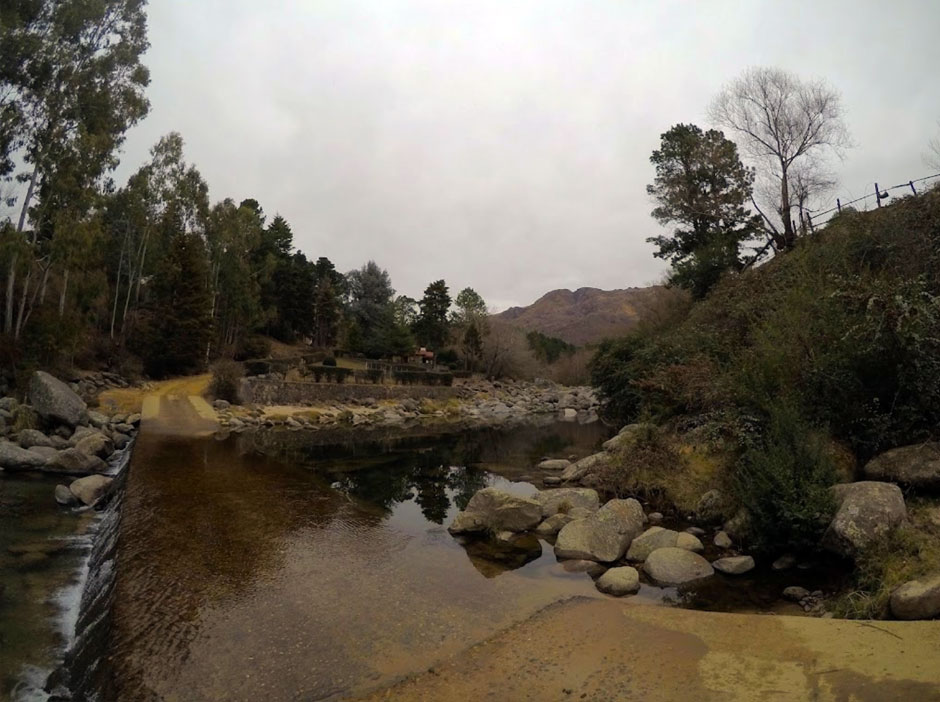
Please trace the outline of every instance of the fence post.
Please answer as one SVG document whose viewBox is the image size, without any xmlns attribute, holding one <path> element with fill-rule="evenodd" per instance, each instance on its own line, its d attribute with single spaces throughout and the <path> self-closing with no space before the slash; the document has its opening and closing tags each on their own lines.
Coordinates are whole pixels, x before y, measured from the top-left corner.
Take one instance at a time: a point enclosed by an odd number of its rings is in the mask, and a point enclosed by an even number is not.
<svg viewBox="0 0 940 702">
<path fill-rule="evenodd" d="M 812 215 L 808 212 L 806 214 L 806 220 L 808 224 L 811 233 L 815 233 L 815 230 L 812 219 Z"/>
<path fill-rule="evenodd" d="M 881 194 L 880 189 L 877 182 L 875 182 L 874 187 L 875 185 L 875 190 L 877 205 L 880 209 L 881 205 Z"/>
<path fill-rule="evenodd" d="M 916 189 L 913 182 L 913 181 L 909 181 L 909 185 L 912 190 L 913 193 L 916 197 L 917 193 Z"/>
<path fill-rule="evenodd" d="M 841 213 L 841 202 L 839 198 L 837 198 L 837 208 L 839 213 Z"/>
</svg>

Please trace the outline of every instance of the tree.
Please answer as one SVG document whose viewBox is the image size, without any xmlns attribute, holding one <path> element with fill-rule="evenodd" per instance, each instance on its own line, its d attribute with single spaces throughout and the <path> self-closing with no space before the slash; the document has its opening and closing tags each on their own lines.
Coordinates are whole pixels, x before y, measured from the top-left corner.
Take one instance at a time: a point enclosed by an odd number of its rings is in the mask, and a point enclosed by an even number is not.
<svg viewBox="0 0 940 702">
<path fill-rule="evenodd" d="M 339 333 L 341 317 L 341 300 L 345 293 L 346 283 L 344 276 L 337 272 L 332 262 L 327 257 L 320 257 L 314 265 L 315 289 L 313 312 L 313 344 L 318 347 L 332 346 L 336 341 Z"/>
<path fill-rule="evenodd" d="M 454 301 L 456 308 L 451 315 L 451 322 L 456 326 L 462 328 L 475 321 L 480 327 L 485 327 L 485 319 L 488 313 L 485 301 L 473 288 L 467 287 L 460 291 Z"/>
<path fill-rule="evenodd" d="M 461 340 L 461 348 L 465 361 L 468 370 L 474 370 L 483 356 L 483 336 L 480 331 L 477 321 L 469 321 Z"/>
<path fill-rule="evenodd" d="M 146 325 L 141 352 L 145 359 L 147 371 L 152 375 L 161 376 L 191 372 L 204 366 L 206 349 L 212 334 L 209 290 L 207 286 L 208 268 L 205 248 L 200 238 L 191 234 L 177 233 L 171 241 L 168 253 L 155 278 L 153 295 L 148 305 Z"/>
<path fill-rule="evenodd" d="M 656 257 L 669 260 L 673 267 L 671 283 L 691 291 L 695 297 L 703 297 L 725 272 L 739 270 L 741 266 L 740 249 L 742 242 L 752 237 L 759 229 L 759 217 L 750 213 L 745 204 L 751 198 L 752 172 L 743 166 L 739 158 L 736 145 L 717 130 L 703 131 L 695 125 L 677 124 L 662 135 L 660 148 L 653 151 L 650 160 L 657 170 L 654 183 L 647 186 L 647 191 L 659 205 L 651 213 L 661 224 L 678 224 L 673 233 L 646 239 L 657 246 Z"/>
<path fill-rule="evenodd" d="M 823 167 L 826 155 L 833 153 L 839 155 L 851 144 L 843 117 L 843 110 L 839 94 L 822 80 L 804 81 L 792 74 L 776 68 L 752 68 L 724 88 L 709 107 L 710 118 L 717 124 L 733 131 L 739 135 L 748 154 L 756 160 L 759 176 L 775 184 L 775 206 L 778 222 L 772 219 L 755 203 L 767 230 L 770 245 L 781 251 L 792 248 L 796 240 L 796 229 L 792 216 L 796 204 L 793 183 L 794 168 L 801 169 L 806 183 L 812 182 L 808 174 Z M 819 195 L 818 191 L 809 193 L 807 198 Z"/>
<path fill-rule="evenodd" d="M 451 300 L 447 286 L 444 280 L 438 280 L 431 283 L 426 289 L 423 297 L 419 302 L 420 313 L 414 327 L 416 336 L 419 344 L 428 348 L 441 350 L 448 340 L 448 314 L 451 304 Z"/>
<path fill-rule="evenodd" d="M 394 314 L 396 323 L 411 328 L 416 324 L 419 316 L 419 311 L 418 302 L 409 296 L 405 295 L 398 295 L 393 302 Z"/>
<path fill-rule="evenodd" d="M 940 171 L 940 134 L 939 134 L 928 141 L 928 152 L 924 155 L 924 160 L 927 166 Z"/>
<path fill-rule="evenodd" d="M 385 347 L 383 339 L 387 338 L 390 328 L 394 323 L 394 315 L 391 308 L 391 301 L 395 293 L 388 273 L 373 261 L 370 261 L 361 268 L 347 274 L 349 302 L 348 306 L 351 322 L 355 323 L 362 342 L 362 347 L 351 349 L 374 355 Z"/>
</svg>

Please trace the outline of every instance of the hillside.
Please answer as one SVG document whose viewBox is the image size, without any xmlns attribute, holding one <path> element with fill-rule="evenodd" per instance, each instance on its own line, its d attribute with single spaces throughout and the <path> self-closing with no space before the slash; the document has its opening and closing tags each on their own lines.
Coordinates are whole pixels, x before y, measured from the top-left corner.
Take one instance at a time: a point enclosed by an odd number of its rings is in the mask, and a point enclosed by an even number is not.
<svg viewBox="0 0 940 702">
<path fill-rule="evenodd" d="M 647 311 L 664 291 L 662 285 L 643 288 L 632 288 L 607 291 L 594 288 L 581 288 L 573 292 L 566 289 L 552 290 L 531 305 L 524 307 L 513 307 L 493 317 L 528 331 L 537 331 L 559 338 L 576 345 L 583 345 L 597 342 L 605 338 L 620 336 L 634 328 Z"/>
</svg>

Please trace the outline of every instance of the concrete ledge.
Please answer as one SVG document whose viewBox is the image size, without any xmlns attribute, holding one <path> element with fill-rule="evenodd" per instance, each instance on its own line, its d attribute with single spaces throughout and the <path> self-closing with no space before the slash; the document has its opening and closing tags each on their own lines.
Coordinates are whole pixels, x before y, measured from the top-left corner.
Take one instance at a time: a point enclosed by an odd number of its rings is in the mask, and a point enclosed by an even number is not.
<svg viewBox="0 0 940 702">
<path fill-rule="evenodd" d="M 242 404 L 251 405 L 294 405 L 317 404 L 327 402 L 344 402 L 369 398 L 378 400 L 387 399 L 420 399 L 425 398 L 437 400 L 448 399 L 457 396 L 457 388 L 451 387 L 382 385 L 378 384 L 344 384 L 282 381 L 263 378 L 248 377 L 241 380 L 239 397 Z"/>
</svg>

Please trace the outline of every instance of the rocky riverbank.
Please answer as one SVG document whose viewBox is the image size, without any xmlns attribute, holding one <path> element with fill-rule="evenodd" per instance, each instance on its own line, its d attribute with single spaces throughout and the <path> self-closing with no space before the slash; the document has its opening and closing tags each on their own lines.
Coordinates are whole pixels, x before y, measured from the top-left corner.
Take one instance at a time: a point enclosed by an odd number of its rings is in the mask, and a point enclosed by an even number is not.
<svg viewBox="0 0 940 702">
<path fill-rule="evenodd" d="M 104 377 L 68 384 L 44 372 L 37 370 L 30 379 L 27 402 L 21 403 L 11 396 L 0 399 L 0 471 L 53 473 L 69 479 L 56 487 L 53 497 L 62 507 L 93 507 L 108 495 L 112 480 L 112 458 L 131 444 L 141 420 L 140 414 L 118 414 L 110 415 L 91 409 L 79 393 L 96 396 L 91 390 L 127 386 L 126 381 L 116 377 Z"/>
<path fill-rule="evenodd" d="M 527 417 L 556 415 L 562 421 L 589 423 L 598 421 L 599 401 L 592 388 L 584 387 L 563 387 L 547 381 L 534 382 L 473 380 L 462 383 L 455 388 L 455 397 L 443 400 L 425 398 L 379 399 L 369 397 L 344 401 L 304 405 L 240 406 L 217 399 L 214 404 L 222 431 L 237 433 L 275 428 L 294 430 L 324 430 L 347 426 L 366 428 L 404 427 L 420 423 L 453 423 L 465 426 L 496 426 L 515 423 Z"/>
</svg>

